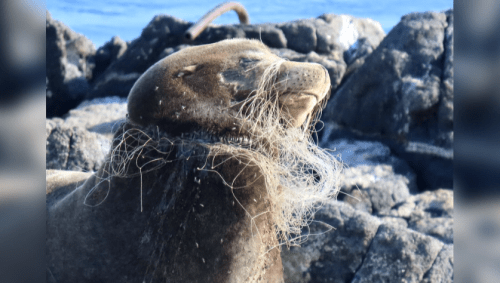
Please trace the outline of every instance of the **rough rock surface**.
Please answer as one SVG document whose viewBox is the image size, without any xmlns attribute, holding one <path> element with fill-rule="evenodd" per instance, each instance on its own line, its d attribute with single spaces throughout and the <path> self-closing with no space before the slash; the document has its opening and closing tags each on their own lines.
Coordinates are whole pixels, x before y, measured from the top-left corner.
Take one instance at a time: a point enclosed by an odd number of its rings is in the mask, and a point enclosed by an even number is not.
<svg viewBox="0 0 500 283">
<path fill-rule="evenodd" d="M 453 253 L 453 245 L 444 245 L 432 266 L 427 272 L 424 277 L 421 283 L 431 283 L 435 282 L 446 283 L 452 283 L 454 278 L 453 273 L 454 262 Z"/>
<path fill-rule="evenodd" d="M 127 112 L 127 102 L 125 98 L 111 97 L 107 97 L 105 98 L 100 98 L 88 101 L 83 101 L 77 108 L 70 111 L 64 120 L 64 127 L 76 127 L 83 128 L 89 131 L 104 135 L 110 139 L 117 128 L 125 119 Z"/>
<path fill-rule="evenodd" d="M 381 214 L 381 215 L 388 214 L 392 207 L 398 203 L 404 201 L 410 196 L 408 186 L 409 181 L 403 176 L 394 173 L 391 166 L 383 165 L 373 166 L 361 165 L 357 167 L 344 169 L 341 191 L 339 198 L 350 204 L 357 209 L 376 215 Z"/>
<path fill-rule="evenodd" d="M 452 245 L 446 245 L 435 238 L 404 227 L 355 209 L 341 201 L 330 201 L 315 216 L 314 222 L 304 232 L 303 236 L 308 236 L 307 241 L 303 243 L 301 247 L 283 248 L 282 257 L 286 282 L 422 282 L 453 282 L 453 270 Z"/>
<path fill-rule="evenodd" d="M 97 50 L 94 59 L 95 67 L 93 70 L 92 77 L 93 79 L 99 77 L 109 66 L 123 55 L 127 49 L 128 44 L 124 41 L 118 36 L 114 36 L 111 40 L 107 42 Z"/>
<path fill-rule="evenodd" d="M 433 236 L 448 244 L 453 242 L 453 191 L 446 189 L 441 189 L 434 191 L 429 191 L 416 195 L 412 195 L 403 202 L 392 208 L 389 215 L 406 219 L 408 223 L 408 227 L 416 231 Z"/>
<path fill-rule="evenodd" d="M 124 121 L 126 113 L 126 100 L 117 98 L 105 98 L 89 101 L 85 101 L 75 109 L 70 111 L 64 120 L 60 118 L 47 119 L 46 124 L 46 169 L 52 169 L 81 171 L 85 172 L 90 171 L 96 171 L 103 161 L 105 156 L 109 150 L 112 136 L 120 124 Z"/>
<path fill-rule="evenodd" d="M 420 141 L 424 140 L 434 145 L 450 147 L 451 141 L 440 140 L 429 123 L 436 123 L 438 119 L 433 119 L 436 115 L 442 95 L 440 91 L 441 79 L 443 73 L 445 44 L 445 31 L 448 25 L 447 18 L 444 13 L 438 13 L 428 12 L 411 14 L 404 16 L 399 24 L 395 26 L 374 52 L 366 60 L 364 65 L 351 76 L 335 94 L 330 101 L 325 112 L 325 121 L 331 120 L 367 133 L 375 133 L 402 139 Z"/>
<path fill-rule="evenodd" d="M 349 282 L 362 263 L 363 257 L 367 252 L 370 244 L 377 231 L 380 221 L 368 214 L 355 210 L 340 202 L 331 202 L 315 215 L 315 222 L 311 225 L 309 235 L 302 247 L 292 247 L 289 251 L 286 247 L 282 249 L 282 259 L 285 271 L 285 282 Z"/>
<path fill-rule="evenodd" d="M 162 15 L 154 17 L 151 21 L 142 31 L 141 36 L 131 42 L 123 54 L 118 59 L 111 63 L 107 69 L 95 80 L 88 98 L 111 96 L 115 96 L 126 97 L 133 84 L 146 69 L 157 61 L 160 54 L 165 48 L 178 45 L 182 43 L 182 36 L 184 32 L 191 24 L 185 21 L 169 16 Z"/>
<path fill-rule="evenodd" d="M 386 165 L 391 167 L 393 172 L 406 178 L 408 182 L 407 186 L 412 194 L 417 192 L 416 176 L 405 160 L 395 156 L 395 155 L 388 146 L 378 141 L 362 140 L 358 140 L 354 138 L 346 137 L 341 137 L 330 140 L 331 127 L 325 127 L 320 144 L 321 147 L 333 150 L 333 154 L 338 156 L 347 167 L 351 168 L 363 165 L 371 166 Z"/>
<path fill-rule="evenodd" d="M 51 15 L 47 11 L 46 24 L 46 82 L 47 86 L 46 95 L 46 99 L 47 117 L 59 116 L 65 114 L 68 110 L 73 108 L 85 98 L 90 87 L 88 81 L 92 76 L 93 63 L 89 60 L 95 53 L 95 48 L 91 41 L 82 35 L 76 33 L 60 22 L 52 19 Z"/>
<path fill-rule="evenodd" d="M 72 170 L 75 171 L 81 171 L 85 172 L 98 170 L 110 148 L 109 141 L 98 134 L 89 132 L 79 128 L 65 128 L 52 121 L 47 121 L 47 128 L 46 163 L 46 169 Z"/>
<path fill-rule="evenodd" d="M 401 227 L 388 224 L 382 224 L 379 228 L 373 240 L 360 268 L 357 272 L 352 282 L 420 282 L 423 278 L 424 274 L 430 269 L 442 247 L 443 243 L 431 237 Z"/>
<path fill-rule="evenodd" d="M 406 160 L 418 175 L 418 182 L 421 189 L 445 187 L 452 187 L 453 134 L 452 123 L 453 106 L 452 102 L 453 94 L 453 46 L 453 14 L 451 10 L 445 13 L 414 13 L 404 16 L 399 24 L 395 26 L 374 51 L 364 59 L 364 64 L 351 73 L 347 70 L 348 76 L 331 98 L 322 118 L 327 123 L 335 123 L 363 135 L 388 140 L 397 155 Z"/>
</svg>

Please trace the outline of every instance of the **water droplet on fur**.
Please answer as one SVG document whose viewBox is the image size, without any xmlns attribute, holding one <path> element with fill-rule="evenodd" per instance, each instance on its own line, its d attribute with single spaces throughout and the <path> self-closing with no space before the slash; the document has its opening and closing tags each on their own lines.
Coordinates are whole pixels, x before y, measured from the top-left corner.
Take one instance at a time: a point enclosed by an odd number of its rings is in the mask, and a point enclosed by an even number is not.
<svg viewBox="0 0 500 283">
<path fill-rule="evenodd" d="M 221 237 L 221 245 L 223 243 L 223 239 Z"/>
<path fill-rule="evenodd" d="M 155 90 L 156 92 L 159 88 L 157 85 L 155 88 Z"/>
<path fill-rule="evenodd" d="M 162 103 L 162 100 L 159 100 L 159 105 L 163 104 Z"/>
<path fill-rule="evenodd" d="M 205 263 L 205 259 L 203 257 L 202 259 L 203 263 Z"/>
<path fill-rule="evenodd" d="M 179 118 L 180 114 L 179 112 L 175 112 L 176 118 Z M 142 117 L 141 118 L 142 120 Z"/>
<path fill-rule="evenodd" d="M 200 206 L 203 207 L 204 207 L 204 205 L 200 203 Z"/>
<path fill-rule="evenodd" d="M 196 241 L 195 243 L 197 248 L 199 248 L 199 245 Z"/>
<path fill-rule="evenodd" d="M 256 199 L 252 199 L 255 200 L 253 201 L 257 203 L 257 200 Z"/>
<path fill-rule="evenodd" d="M 182 105 L 181 107 L 182 109 L 183 110 L 187 107 Z"/>
</svg>

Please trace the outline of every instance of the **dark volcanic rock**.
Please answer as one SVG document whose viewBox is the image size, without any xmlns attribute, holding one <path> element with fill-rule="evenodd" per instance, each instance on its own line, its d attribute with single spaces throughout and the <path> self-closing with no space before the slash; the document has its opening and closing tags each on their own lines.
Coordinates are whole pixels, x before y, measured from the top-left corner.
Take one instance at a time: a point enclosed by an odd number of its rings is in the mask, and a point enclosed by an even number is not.
<svg viewBox="0 0 500 283">
<path fill-rule="evenodd" d="M 118 59 L 124 54 L 127 49 L 127 43 L 118 36 L 114 36 L 111 40 L 107 42 L 101 47 L 97 51 L 94 58 L 95 67 L 93 71 L 93 78 L 99 77 L 106 69 L 112 63 Z"/>
<path fill-rule="evenodd" d="M 386 224 L 382 224 L 379 228 L 372 242 L 362 265 L 357 272 L 352 282 L 420 282 L 427 270 L 429 270 L 443 246 L 441 242 L 431 237 L 400 227 Z"/>
<path fill-rule="evenodd" d="M 94 82 L 88 98 L 92 98 L 110 96 L 126 97 L 134 83 L 144 71 L 157 61 L 160 54 L 165 48 L 180 45 L 183 41 L 183 33 L 188 29 L 191 24 L 171 16 L 163 15 L 154 17 L 151 21 L 143 30 L 140 37 L 131 42 L 122 56 L 113 62 Z"/>
<path fill-rule="evenodd" d="M 324 20 L 327 25 L 322 28 L 317 27 L 318 29 L 318 52 L 322 53 L 331 52 L 339 49 L 343 52 L 350 49 L 352 54 L 356 47 L 357 42 L 362 41 L 373 50 L 378 46 L 385 36 L 385 33 L 379 23 L 369 18 L 358 18 L 348 15 L 344 15 L 324 14 L 317 18 Z M 317 21 L 316 21 L 316 23 L 322 23 Z"/>
<path fill-rule="evenodd" d="M 46 169 L 70 170 L 87 172 L 88 171 L 97 171 L 102 164 L 107 153 L 110 147 L 109 141 L 105 138 L 95 133 L 92 133 L 80 128 L 65 128 L 52 121 L 47 121 L 47 128 L 46 163 Z"/>
<path fill-rule="evenodd" d="M 329 140 L 334 129 L 332 129 L 331 125 L 326 125 L 320 143 L 321 147 L 334 150 L 334 154 L 339 156 L 343 163 L 348 167 L 356 167 L 362 165 L 373 166 L 386 165 L 392 167 L 392 171 L 396 174 L 401 175 L 409 181 L 407 185 L 411 193 L 417 193 L 416 175 L 406 162 L 403 159 L 396 157 L 389 147 L 381 142 L 375 141 L 358 140 L 346 137 L 338 138 L 333 137 L 333 140 Z"/>
<path fill-rule="evenodd" d="M 240 27 L 245 31 L 246 38 L 252 39 L 256 39 L 260 40 L 269 47 L 274 48 L 287 48 L 287 40 L 282 30 L 278 28 L 272 24 L 260 24 L 258 25 L 244 25 Z"/>
<path fill-rule="evenodd" d="M 440 86 L 443 69 L 444 33 L 447 25 L 446 14 L 430 13 L 412 14 L 403 17 L 401 22 L 391 31 L 376 50 L 366 60 L 364 65 L 349 78 L 331 99 L 324 113 L 324 121 L 332 120 L 346 126 L 351 127 L 366 133 L 383 135 L 406 140 L 424 140 L 436 145 L 443 146 L 435 137 L 431 124 L 437 122 L 436 115 L 440 100 Z"/>
<path fill-rule="evenodd" d="M 453 31 L 451 26 L 453 17 L 452 10 L 446 13 L 415 13 L 404 16 L 399 24 L 395 26 L 374 52 L 364 59 L 365 63 L 348 77 L 333 95 L 323 113 L 323 121 L 334 122 L 363 134 L 393 140 L 393 149 L 399 156 L 407 161 L 417 174 L 420 189 L 444 187 L 452 187 L 452 164 L 453 154 L 451 148 L 453 140 L 452 121 L 453 106 L 451 101 L 453 97 L 452 56 Z"/>
<path fill-rule="evenodd" d="M 442 249 L 438 255 L 433 265 L 425 275 L 421 283 L 431 283 L 435 282 L 446 283 L 452 283 L 454 278 L 454 274 L 453 270 L 454 266 L 453 249 L 453 245 L 444 245 Z"/>
<path fill-rule="evenodd" d="M 88 80 L 92 78 L 92 71 L 93 65 L 89 60 L 95 53 L 95 49 L 91 41 L 81 35 L 74 32 L 61 22 L 52 19 L 51 15 L 47 11 L 46 28 L 46 96 L 46 117 L 60 116 L 76 106 L 82 101 L 89 90 Z"/>
<path fill-rule="evenodd" d="M 227 39 L 236 38 L 245 38 L 245 33 L 239 25 L 224 25 L 218 26 L 210 25 L 192 42 L 196 45 L 213 43 Z"/>
<path fill-rule="evenodd" d="M 370 244 L 381 222 L 370 215 L 353 209 L 349 206 L 339 202 L 332 201 L 315 214 L 315 220 L 310 227 L 310 234 L 302 247 L 293 247 L 289 250 L 283 248 L 282 255 L 285 277 L 285 282 L 349 282 L 361 264 Z M 333 226 L 334 230 L 328 229 Z"/>
<path fill-rule="evenodd" d="M 308 239 L 299 247 L 293 247 L 289 250 L 283 247 L 282 258 L 286 282 L 422 282 L 442 282 L 448 282 L 453 276 L 453 262 L 452 253 L 453 245 L 446 245 L 431 236 L 425 235 L 407 228 L 403 225 L 395 224 L 397 219 L 404 222 L 401 218 L 396 217 L 392 220 L 388 218 L 379 218 L 357 210 L 342 202 L 330 201 L 316 214 L 314 221 L 302 234 Z"/>
<path fill-rule="evenodd" d="M 385 165 L 372 166 L 360 165 L 360 166 L 344 169 L 341 191 L 339 198 L 350 204 L 357 209 L 373 214 L 387 215 L 393 206 L 404 201 L 410 196 L 408 186 L 409 180 L 402 175 L 394 174 L 392 167 Z"/>
<path fill-rule="evenodd" d="M 59 118 L 50 119 L 46 119 L 46 169 L 54 169 L 80 171 L 96 171 L 103 161 L 105 156 L 108 152 L 110 147 L 113 134 L 124 121 L 127 110 L 126 101 L 115 98 L 96 99 L 92 101 L 85 101 L 75 109 L 70 111 L 64 120 Z"/>
<path fill-rule="evenodd" d="M 453 190 L 440 189 L 435 191 L 429 191 L 416 195 L 411 196 L 403 202 L 394 207 L 391 211 L 389 215 L 406 219 L 408 222 L 408 227 L 414 230 L 434 237 L 448 244 L 453 243 Z"/>
<path fill-rule="evenodd" d="M 287 47 L 293 50 L 303 53 L 308 53 L 316 49 L 317 41 L 316 30 L 314 26 L 310 20 L 301 20 L 287 23 L 279 26 L 283 31 L 284 34 L 287 39 Z"/>
</svg>

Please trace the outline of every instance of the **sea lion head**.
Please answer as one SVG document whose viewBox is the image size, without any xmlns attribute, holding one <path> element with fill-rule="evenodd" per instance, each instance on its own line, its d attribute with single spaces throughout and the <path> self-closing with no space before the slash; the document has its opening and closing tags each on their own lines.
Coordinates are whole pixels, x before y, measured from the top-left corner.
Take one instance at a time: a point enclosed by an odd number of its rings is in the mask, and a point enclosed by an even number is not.
<svg viewBox="0 0 500 283">
<path fill-rule="evenodd" d="M 321 109 L 330 94 L 330 78 L 325 68 L 318 64 L 293 62 L 287 61 L 273 54 L 269 48 L 257 40 L 233 39 L 211 44 L 186 48 L 163 59 L 152 66 L 135 83 L 128 97 L 128 110 L 130 122 L 141 126 L 156 125 L 161 129 L 175 135 L 182 133 L 203 130 L 217 136 L 234 136 L 243 135 L 246 130 L 241 120 L 242 115 L 248 117 L 252 107 L 250 101 L 258 96 L 263 100 L 272 101 L 274 107 L 280 111 L 281 122 L 286 121 L 287 127 L 309 126 L 315 113 Z M 263 109 L 261 105 L 256 108 Z"/>
</svg>

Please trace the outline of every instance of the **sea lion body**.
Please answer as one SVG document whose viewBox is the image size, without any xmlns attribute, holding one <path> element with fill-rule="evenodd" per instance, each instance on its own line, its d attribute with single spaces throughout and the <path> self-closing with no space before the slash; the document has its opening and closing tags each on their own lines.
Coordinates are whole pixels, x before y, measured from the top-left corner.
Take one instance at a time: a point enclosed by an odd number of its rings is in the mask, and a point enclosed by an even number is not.
<svg viewBox="0 0 500 283">
<path fill-rule="evenodd" d="M 271 87 L 279 93 L 276 101 L 288 127 L 299 127 L 309 123 L 310 116 L 329 96 L 330 82 L 327 71 L 321 65 L 283 61 L 260 42 L 251 40 L 227 40 L 214 44 L 187 48 L 156 63 L 139 78 L 130 92 L 128 106 L 129 117 L 115 135 L 112 150 L 100 170 L 80 186 L 65 196 L 54 194 L 55 188 L 47 196 L 47 282 L 283 282 L 283 273 L 276 224 L 271 212 L 274 206 L 266 173 L 251 155 L 238 155 L 231 152 L 213 151 L 215 144 L 232 141 L 232 146 L 237 152 L 243 137 L 252 139 L 251 124 L 241 119 L 241 110 L 246 99 L 255 95 L 262 77 L 272 64 L 277 63 Z"/>
</svg>

